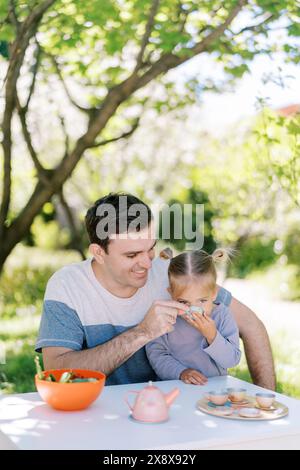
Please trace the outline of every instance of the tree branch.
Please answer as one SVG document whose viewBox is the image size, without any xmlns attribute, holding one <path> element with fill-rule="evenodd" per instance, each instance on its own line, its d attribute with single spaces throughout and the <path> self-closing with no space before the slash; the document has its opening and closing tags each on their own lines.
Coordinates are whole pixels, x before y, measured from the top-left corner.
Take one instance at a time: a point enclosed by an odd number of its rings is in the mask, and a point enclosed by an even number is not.
<svg viewBox="0 0 300 470">
<path fill-rule="evenodd" d="M 61 81 L 62 85 L 67 96 L 71 104 L 78 109 L 83 112 L 89 114 L 90 112 L 90 108 L 86 108 L 82 106 L 79 105 L 73 98 L 68 88 L 62 75 L 61 69 L 60 68 L 55 58 L 55 57 L 48 53 L 46 54 L 49 56 L 53 63 L 60 81 Z"/>
<path fill-rule="evenodd" d="M 132 92 L 135 81 L 131 77 L 124 82 L 113 89 L 111 89 L 103 103 L 101 110 L 89 127 L 86 133 L 78 139 L 74 148 L 68 156 L 68 157 L 62 160 L 55 170 L 51 171 L 51 185 L 45 185 L 40 179 L 38 182 L 31 196 L 22 210 L 14 220 L 7 230 L 8 235 L 3 246 L 4 259 L 20 239 L 27 233 L 34 218 L 41 209 L 44 203 L 48 201 L 55 193 L 58 193 L 66 179 L 70 177 L 84 151 L 92 145 L 100 131 L 104 128 L 108 121 L 115 112 L 119 106 Z"/>
<path fill-rule="evenodd" d="M 109 139 L 95 143 L 88 148 L 96 148 L 102 146 L 104 146 L 110 143 L 112 143 L 118 141 L 122 139 L 129 138 L 135 131 L 138 128 L 140 120 L 140 117 L 138 117 L 134 123 L 132 127 L 129 131 L 125 132 L 119 136 L 114 138 Z"/>
<path fill-rule="evenodd" d="M 201 41 L 192 48 L 194 55 L 196 55 L 202 52 L 213 42 L 220 37 L 238 14 L 242 9 L 248 2 L 248 0 L 238 0 L 237 5 L 233 8 L 224 22 L 217 27 L 210 33 Z"/>
<path fill-rule="evenodd" d="M 98 109 L 89 125 L 87 132 L 79 138 L 72 152 L 59 165 L 56 169 L 52 179 L 52 183 L 54 187 L 59 186 L 70 176 L 82 154 L 86 149 L 94 147 L 96 137 L 106 125 L 108 121 L 118 108 L 120 104 L 126 100 L 131 94 L 148 83 L 162 73 L 167 71 L 188 60 L 193 56 L 201 52 L 224 32 L 227 27 L 247 2 L 247 0 L 239 0 L 236 5 L 229 14 L 226 20 L 198 44 L 191 49 L 191 54 L 180 57 L 170 53 L 165 55 L 160 59 L 143 75 L 140 78 L 134 73 L 124 81 L 110 90 L 103 102 L 101 108 Z M 113 139 L 113 141 L 119 140 L 120 137 Z M 105 145 L 101 141 L 100 145 Z M 58 192 L 56 188 L 54 192 Z M 105 141 L 106 145 L 109 142 Z"/>
<path fill-rule="evenodd" d="M 163 55 L 153 66 L 139 78 L 135 72 L 120 84 L 109 90 L 106 97 L 103 101 L 101 106 L 96 112 L 88 127 L 86 133 L 79 138 L 70 154 L 59 164 L 53 172 L 51 180 L 51 187 L 43 185 L 41 181 L 39 181 L 31 197 L 21 212 L 8 229 L 9 233 L 3 252 L 8 253 L 28 230 L 34 218 L 46 201 L 59 191 L 66 179 L 70 177 L 85 150 L 93 145 L 98 135 L 105 127 L 120 105 L 122 103 L 136 91 L 147 84 L 161 74 L 187 61 L 192 57 L 206 50 L 211 43 L 220 37 L 234 18 L 238 15 L 243 6 L 247 4 L 247 0 L 239 0 L 236 5 L 229 14 L 226 20 L 200 42 L 193 47 L 184 55 L 180 57 L 170 53 Z"/>
<path fill-rule="evenodd" d="M 40 21 L 45 13 L 50 7 L 50 6 L 54 4 L 56 0 L 44 0 L 44 1 L 35 7 L 27 17 L 22 24 L 22 28 L 25 32 L 29 30 L 30 30 L 34 24 L 35 25 L 40 22 Z M 29 37 L 32 37 L 32 33 L 31 36 Z"/>
<path fill-rule="evenodd" d="M 59 116 L 58 116 L 60 120 L 62 129 L 65 139 L 65 149 L 63 159 L 65 159 L 68 157 L 69 151 L 69 136 L 66 129 L 65 120 L 63 116 L 59 114 Z"/>
<path fill-rule="evenodd" d="M 41 164 L 39 160 L 36 152 L 33 146 L 31 136 L 29 132 L 26 120 L 26 116 L 27 112 L 26 107 L 22 107 L 19 100 L 18 96 L 16 96 L 16 105 L 21 124 L 23 135 L 29 152 L 37 172 L 39 178 L 45 183 L 47 183 L 45 176 L 46 170 Z"/>
<path fill-rule="evenodd" d="M 1 21 L 0 22 L 0 30 L 1 28 L 4 24 L 9 23 L 11 22 L 9 18 L 9 12 L 6 17 Z"/>
<path fill-rule="evenodd" d="M 20 71 L 29 42 L 36 32 L 38 25 L 47 9 L 56 1 L 54 0 L 44 0 L 41 4 L 34 8 L 21 25 L 17 33 L 17 36 L 12 45 L 10 62 L 6 76 L 5 102 L 5 106 L 2 125 L 3 137 L 2 143 L 4 156 L 3 173 L 3 186 L 2 201 L 0 209 L 0 240 L 2 240 L 5 230 L 5 223 L 9 209 L 11 197 L 11 154 L 12 150 L 11 127 L 12 116 L 16 105 L 16 95 L 17 93 L 16 86 Z"/>
<path fill-rule="evenodd" d="M 77 227 L 73 212 L 66 199 L 63 193 L 63 189 L 62 188 L 58 195 L 62 207 L 65 213 L 68 223 L 71 234 L 71 238 L 72 238 L 71 242 L 72 246 L 76 251 L 78 251 L 83 261 L 85 259 L 85 255 L 82 246 L 82 242 L 80 234 Z"/>
<path fill-rule="evenodd" d="M 178 10 L 178 14 L 179 28 L 179 32 L 183 34 L 184 30 L 187 20 L 189 13 L 189 11 L 184 9 L 180 0 L 179 1 Z M 182 22 L 181 20 L 181 16 L 183 16 Z"/>
<path fill-rule="evenodd" d="M 31 85 L 29 89 L 29 92 L 25 106 L 25 112 L 27 112 L 31 98 L 33 94 L 35 87 L 37 74 L 40 63 L 41 49 L 41 48 L 38 42 L 36 41 L 37 48 L 35 56 L 36 61 L 33 67 L 32 74 L 32 81 Z"/>
<path fill-rule="evenodd" d="M 224 22 L 218 26 L 203 39 L 189 50 L 189 53 L 180 57 L 172 53 L 165 54 L 147 71 L 139 78 L 136 90 L 144 86 L 162 73 L 165 73 L 171 69 L 180 65 L 195 56 L 203 52 L 216 40 L 221 36 L 233 20 L 248 2 L 248 0 L 238 0 L 236 6 L 233 8 Z"/>
<path fill-rule="evenodd" d="M 136 60 L 136 65 L 134 71 L 135 72 L 137 72 L 141 67 L 142 66 L 144 53 L 150 38 L 152 30 L 154 23 L 155 16 L 157 12 L 159 6 L 160 0 L 153 0 L 152 3 L 150 10 L 149 15 L 146 26 L 144 36 L 143 36 L 140 50 Z"/>
<path fill-rule="evenodd" d="M 13 0 L 9 0 L 9 11 L 8 16 L 10 23 L 14 25 L 17 32 L 18 32 L 19 29 L 21 24 L 18 20 L 16 13 L 15 6 L 15 1 Z"/>
<path fill-rule="evenodd" d="M 231 31 L 231 33 L 235 36 L 237 36 L 247 31 L 255 31 L 260 29 L 260 27 L 268 23 L 273 20 L 274 20 L 275 16 L 273 13 L 271 13 L 265 17 L 261 22 L 251 26 L 247 26 L 243 28 L 239 31 L 235 33 Z"/>
</svg>

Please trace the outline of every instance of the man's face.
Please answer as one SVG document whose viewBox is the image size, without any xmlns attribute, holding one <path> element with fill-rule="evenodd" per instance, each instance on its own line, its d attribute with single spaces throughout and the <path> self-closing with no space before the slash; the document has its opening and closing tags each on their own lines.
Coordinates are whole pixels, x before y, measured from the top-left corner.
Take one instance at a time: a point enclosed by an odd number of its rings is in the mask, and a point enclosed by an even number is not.
<svg viewBox="0 0 300 470">
<path fill-rule="evenodd" d="M 151 267 L 153 258 L 155 257 L 155 251 L 154 249 L 156 242 L 154 231 L 151 224 L 139 232 L 130 232 L 126 234 L 126 239 L 122 238 L 122 234 L 114 236 L 114 239 L 110 240 L 108 247 L 108 253 L 103 253 L 103 261 L 106 271 L 115 282 L 125 287 L 139 288 L 144 286 L 147 280 L 148 272 Z"/>
</svg>

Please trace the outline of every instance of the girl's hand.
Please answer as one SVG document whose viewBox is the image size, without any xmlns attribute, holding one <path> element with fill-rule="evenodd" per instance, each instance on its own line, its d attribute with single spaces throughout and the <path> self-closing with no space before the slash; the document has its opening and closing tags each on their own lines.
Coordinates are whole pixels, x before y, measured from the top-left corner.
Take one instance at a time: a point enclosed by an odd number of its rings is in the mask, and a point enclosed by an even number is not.
<svg viewBox="0 0 300 470">
<path fill-rule="evenodd" d="M 205 385 L 207 382 L 207 378 L 198 371 L 193 369 L 186 369 L 181 373 L 180 378 L 180 380 L 187 384 L 201 385 Z"/>
<path fill-rule="evenodd" d="M 192 313 L 192 316 L 184 315 L 183 316 L 183 317 L 188 323 L 199 331 L 207 340 L 210 345 L 214 340 L 217 334 L 217 331 L 214 320 L 213 320 L 208 316 L 204 313 L 203 315 L 198 313 Z"/>
</svg>

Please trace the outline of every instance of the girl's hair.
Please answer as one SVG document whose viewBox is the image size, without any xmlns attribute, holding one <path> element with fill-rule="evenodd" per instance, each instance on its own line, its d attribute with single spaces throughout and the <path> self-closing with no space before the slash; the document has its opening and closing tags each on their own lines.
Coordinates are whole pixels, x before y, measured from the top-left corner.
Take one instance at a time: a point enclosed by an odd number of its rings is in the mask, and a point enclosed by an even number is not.
<svg viewBox="0 0 300 470">
<path fill-rule="evenodd" d="M 189 281 L 188 278 L 199 278 L 199 276 L 205 276 L 213 289 L 216 285 L 217 274 L 215 264 L 221 262 L 225 262 L 229 260 L 231 255 L 231 251 L 223 248 L 218 248 L 211 255 L 203 250 L 198 250 L 182 253 L 172 258 L 172 253 L 170 249 L 166 249 L 161 252 L 160 257 L 171 259 L 168 271 L 171 289 L 175 285 L 181 285 L 183 289 Z"/>
</svg>

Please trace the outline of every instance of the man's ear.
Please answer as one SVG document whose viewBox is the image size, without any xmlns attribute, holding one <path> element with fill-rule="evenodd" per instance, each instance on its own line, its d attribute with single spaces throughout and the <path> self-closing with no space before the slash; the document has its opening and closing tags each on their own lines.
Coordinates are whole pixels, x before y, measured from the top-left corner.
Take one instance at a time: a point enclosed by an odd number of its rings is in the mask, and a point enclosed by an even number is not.
<svg viewBox="0 0 300 470">
<path fill-rule="evenodd" d="M 90 252 L 93 256 L 96 261 L 100 264 L 104 264 L 104 258 L 105 252 L 103 248 L 97 244 L 96 243 L 92 243 L 91 245 L 90 243 L 89 250 Z"/>
</svg>

